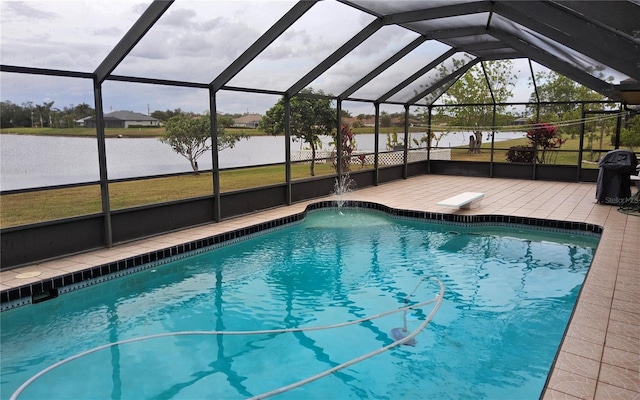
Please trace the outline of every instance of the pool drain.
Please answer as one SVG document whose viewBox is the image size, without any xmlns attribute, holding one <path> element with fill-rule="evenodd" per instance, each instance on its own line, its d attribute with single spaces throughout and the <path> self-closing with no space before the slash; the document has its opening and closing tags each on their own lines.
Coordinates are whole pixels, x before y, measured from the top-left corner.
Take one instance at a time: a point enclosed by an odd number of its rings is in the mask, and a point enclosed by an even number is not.
<svg viewBox="0 0 640 400">
<path fill-rule="evenodd" d="M 397 341 L 405 339 L 410 333 L 407 328 L 407 309 L 405 306 L 405 310 L 403 312 L 403 327 L 393 328 L 391 332 L 393 338 Z M 421 279 L 412 292 L 407 295 L 404 300 L 405 304 L 408 306 L 409 302 L 409 298 L 414 294 L 422 283 L 426 278 Z M 403 342 L 403 345 L 414 346 L 418 343 L 413 337 Z"/>
</svg>

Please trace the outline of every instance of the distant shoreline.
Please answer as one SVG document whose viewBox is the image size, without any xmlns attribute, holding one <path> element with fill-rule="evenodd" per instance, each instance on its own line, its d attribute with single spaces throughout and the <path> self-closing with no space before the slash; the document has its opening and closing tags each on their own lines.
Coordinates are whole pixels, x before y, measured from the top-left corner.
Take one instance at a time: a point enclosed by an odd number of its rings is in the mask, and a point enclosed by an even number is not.
<svg viewBox="0 0 640 400">
<path fill-rule="evenodd" d="M 0 134 L 26 135 L 33 136 L 66 137 L 96 137 L 96 128 L 4 128 L 0 130 Z M 110 138 L 161 138 L 165 136 L 165 129 L 162 127 L 155 127 L 151 128 L 105 128 L 105 137 Z M 242 132 L 250 136 L 269 136 L 266 133 L 252 129 L 224 128 L 229 132 Z"/>
<path fill-rule="evenodd" d="M 41 128 L 19 127 L 21 128 L 4 128 L 0 129 L 0 134 L 28 135 L 35 136 L 83 137 L 96 137 L 96 128 Z M 160 138 L 165 136 L 165 131 L 163 127 L 153 127 L 149 128 L 105 128 L 105 136 L 109 138 Z M 232 132 L 241 132 L 250 136 L 283 136 L 281 135 L 271 135 L 262 131 L 257 129 L 237 128 L 225 128 L 225 131 Z M 400 135 L 404 133 L 404 128 L 400 127 L 380 127 L 379 131 L 381 135 L 396 133 Z M 375 134 L 375 127 L 364 127 L 362 128 L 352 128 L 353 133 L 357 134 Z M 423 126 L 412 126 L 408 128 L 410 133 L 416 133 L 425 132 L 427 128 Z M 442 132 L 447 129 L 439 129 L 434 132 Z"/>
</svg>

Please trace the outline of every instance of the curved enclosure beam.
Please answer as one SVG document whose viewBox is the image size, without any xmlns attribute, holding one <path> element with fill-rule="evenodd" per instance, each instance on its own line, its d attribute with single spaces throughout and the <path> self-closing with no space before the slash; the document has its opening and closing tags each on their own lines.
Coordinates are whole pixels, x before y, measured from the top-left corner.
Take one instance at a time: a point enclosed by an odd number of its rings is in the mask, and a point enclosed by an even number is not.
<svg viewBox="0 0 640 400">
<path fill-rule="evenodd" d="M 416 30 L 412 25 L 406 25 L 415 22 L 420 22 L 444 18 L 448 18 L 473 14 L 489 12 L 493 9 L 493 4 L 489 1 L 472 1 L 467 3 L 452 4 L 448 5 L 433 7 L 425 9 L 405 12 L 395 14 L 385 17 L 390 23 L 405 27 L 410 30 Z"/>
<path fill-rule="evenodd" d="M 616 101 L 622 101 L 621 96 L 617 93 L 612 85 L 593 76 L 586 72 L 577 68 L 573 65 L 556 57 L 551 54 L 533 46 L 523 42 L 517 38 L 511 36 L 504 32 L 493 29 L 489 29 L 489 33 L 493 36 L 511 45 L 518 50 L 529 55 L 530 59 L 543 65 L 550 69 L 562 74 L 580 84 Z"/>
<path fill-rule="evenodd" d="M 639 45 L 618 34 L 595 25 L 589 21 L 567 12 L 563 13 L 554 5 L 541 2 L 534 4 L 530 2 L 513 2 L 505 3 L 501 2 L 496 5 L 496 13 L 502 15 L 510 20 L 537 32 L 554 41 L 581 53 L 601 63 L 628 75 L 634 77 L 640 77 L 640 63 L 628 63 L 629 54 L 638 54 Z"/>
</svg>

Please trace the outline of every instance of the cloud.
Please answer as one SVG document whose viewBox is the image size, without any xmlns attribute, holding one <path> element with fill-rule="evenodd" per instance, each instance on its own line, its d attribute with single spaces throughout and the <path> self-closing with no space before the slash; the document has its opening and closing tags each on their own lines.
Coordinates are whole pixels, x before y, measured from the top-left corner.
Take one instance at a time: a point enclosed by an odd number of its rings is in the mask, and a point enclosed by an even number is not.
<svg viewBox="0 0 640 400">
<path fill-rule="evenodd" d="M 73 52 L 69 51 L 58 51 L 64 43 L 56 40 L 50 36 L 42 34 L 42 36 L 33 36 L 28 39 L 23 39 L 15 40 L 7 44 L 3 43 L 2 48 L 3 63 L 24 66 L 33 66 L 42 68 L 66 70 L 84 72 L 92 72 L 95 68 L 96 64 L 96 60 L 103 51 L 99 46 L 92 44 L 81 44 L 76 46 Z M 30 48 L 28 52 L 23 51 L 26 47 Z M 4 55 L 9 55 L 5 59 Z M 14 55 L 20 55 L 16 58 Z"/>
<path fill-rule="evenodd" d="M 98 29 L 92 30 L 92 34 L 96 36 L 104 36 L 108 37 L 121 36 L 124 34 L 123 29 L 114 26 L 105 28 Z"/>
<path fill-rule="evenodd" d="M 312 41 L 310 35 L 308 32 L 301 30 L 291 30 L 282 34 L 278 40 L 277 40 L 261 54 L 261 58 L 265 60 L 279 60 L 284 58 L 299 57 L 301 52 L 302 47 L 305 51 L 313 51 L 308 47 Z"/>
<path fill-rule="evenodd" d="M 193 24 L 193 20 L 197 15 L 194 10 L 182 9 L 176 9 L 167 12 L 162 18 L 162 24 L 173 28 L 182 29 L 189 29 Z"/>
<path fill-rule="evenodd" d="M 223 15 L 206 13 L 201 9 L 189 9 L 178 8 L 167 11 L 116 69 L 114 73 L 126 75 L 204 83 L 209 83 L 230 63 L 259 38 L 260 32 L 242 20 L 231 19 L 228 12 Z M 196 3 L 200 8 L 205 5 Z M 179 8 L 181 3 L 177 3 Z"/>
<path fill-rule="evenodd" d="M 47 76 L 32 76 L 24 74 L 14 74 L 0 73 L 2 89 L 2 101 L 10 101 L 19 105 L 30 102 L 34 104 L 41 104 L 45 102 L 55 101 L 54 107 L 61 109 L 68 105 L 73 104 L 75 105 L 83 103 L 93 104 L 93 97 L 92 82 L 89 80 L 73 78 L 62 78 Z"/>
<path fill-rule="evenodd" d="M 118 42 L 128 27 L 134 23 L 139 14 L 133 13 L 131 4 L 127 2 L 111 2 L 97 1 L 85 2 L 64 1 L 32 1 L 26 2 L 0 1 L 0 13 L 2 17 L 1 56 L 4 64 L 75 71 L 92 72 Z"/>
<path fill-rule="evenodd" d="M 37 7 L 33 7 L 29 2 L 17 1 L 3 1 L 3 6 L 2 10 L 3 18 L 19 20 L 29 20 L 33 22 L 33 20 L 51 20 L 58 17 L 58 13 L 43 10 Z"/>
</svg>

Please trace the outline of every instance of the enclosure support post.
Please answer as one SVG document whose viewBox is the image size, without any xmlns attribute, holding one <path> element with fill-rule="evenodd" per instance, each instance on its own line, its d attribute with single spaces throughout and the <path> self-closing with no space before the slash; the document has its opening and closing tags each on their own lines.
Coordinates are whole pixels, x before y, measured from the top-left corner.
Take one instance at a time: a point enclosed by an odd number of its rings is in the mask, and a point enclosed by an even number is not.
<svg viewBox="0 0 640 400">
<path fill-rule="evenodd" d="M 495 101 L 493 105 L 492 122 L 491 144 L 490 151 L 490 164 L 489 177 L 492 178 L 494 177 L 494 149 L 495 143 L 496 121 L 496 106 Z"/>
<path fill-rule="evenodd" d="M 576 181 L 580 183 L 581 177 L 581 173 L 583 156 L 584 143 L 585 127 L 585 120 L 586 114 L 585 109 L 585 105 L 586 104 L 582 103 L 581 108 L 581 118 L 580 135 L 579 142 L 578 157 L 577 174 Z"/>
<path fill-rule="evenodd" d="M 217 110 L 216 97 L 216 93 L 212 87 L 209 88 L 210 110 L 211 140 L 212 142 L 211 150 L 212 158 L 212 173 L 214 196 L 214 222 L 221 222 L 221 205 L 220 182 L 219 165 L 218 142 Z"/>
<path fill-rule="evenodd" d="M 374 134 L 374 185 L 377 186 L 379 185 L 379 127 L 380 107 L 380 103 L 376 102 L 374 104 L 375 111 Z"/>
<path fill-rule="evenodd" d="M 485 63 L 481 62 L 482 69 L 491 97 L 493 106 L 492 111 L 492 126 L 490 154 L 489 173 L 489 177 L 493 179 L 493 175 L 494 163 L 493 161 L 494 151 L 495 123 L 496 123 L 496 101 L 495 96 L 492 89 L 491 82 L 488 75 L 486 71 Z M 481 150 L 478 145 L 477 151 L 480 152 Z M 480 140 L 482 137 L 482 132 L 480 132 Z"/>
<path fill-rule="evenodd" d="M 403 179 L 408 179 L 408 161 L 409 139 L 409 105 L 405 103 L 404 127 L 404 152 Z"/>
<path fill-rule="evenodd" d="M 619 149 L 620 145 L 620 138 L 622 121 L 622 117 L 621 112 L 622 114 L 622 109 L 621 109 L 616 120 L 616 124 L 615 141 L 615 149 Z"/>
<path fill-rule="evenodd" d="M 336 107 L 337 113 L 337 117 L 336 119 L 337 123 L 336 146 L 337 157 L 336 158 L 336 170 L 339 183 L 342 176 L 345 171 L 343 171 L 343 153 L 342 142 L 343 138 L 341 122 L 341 111 L 342 101 L 339 99 L 337 99 Z"/>
<path fill-rule="evenodd" d="M 432 114 L 433 106 L 429 104 L 428 108 L 427 125 L 427 173 L 430 174 L 431 172 L 431 160 L 430 155 L 432 136 L 432 126 L 431 128 L 432 120 Z"/>
<path fill-rule="evenodd" d="M 536 176 L 537 156 L 537 136 L 535 139 L 533 152 L 532 169 L 532 180 L 536 180 Z M 536 106 L 536 118 L 535 123 L 536 125 L 540 123 L 540 103 L 541 102 L 537 101 Z"/>
<path fill-rule="evenodd" d="M 540 98 L 536 81 L 536 77 L 533 68 L 532 63 L 530 58 L 528 58 L 528 62 L 531 75 L 531 80 L 533 87 L 536 99 L 536 112 L 535 123 L 538 125 L 540 116 Z M 537 145 L 535 145 L 533 157 L 532 162 L 532 179 L 535 180 L 536 176 L 536 167 L 537 149 Z"/>
<path fill-rule="evenodd" d="M 285 143 L 285 168 L 286 190 L 286 204 L 291 206 L 292 202 L 292 196 L 291 173 L 291 138 L 290 115 L 290 98 L 286 93 L 284 96 L 284 107 Z"/>
<path fill-rule="evenodd" d="M 104 219 L 104 227 L 105 243 L 106 247 L 113 247 L 113 239 L 111 218 L 110 201 L 108 176 L 106 154 L 106 139 L 104 121 L 102 94 L 101 84 L 94 76 L 94 93 L 97 143 L 98 147 L 98 155 L 100 182 L 102 210 Z"/>
</svg>

